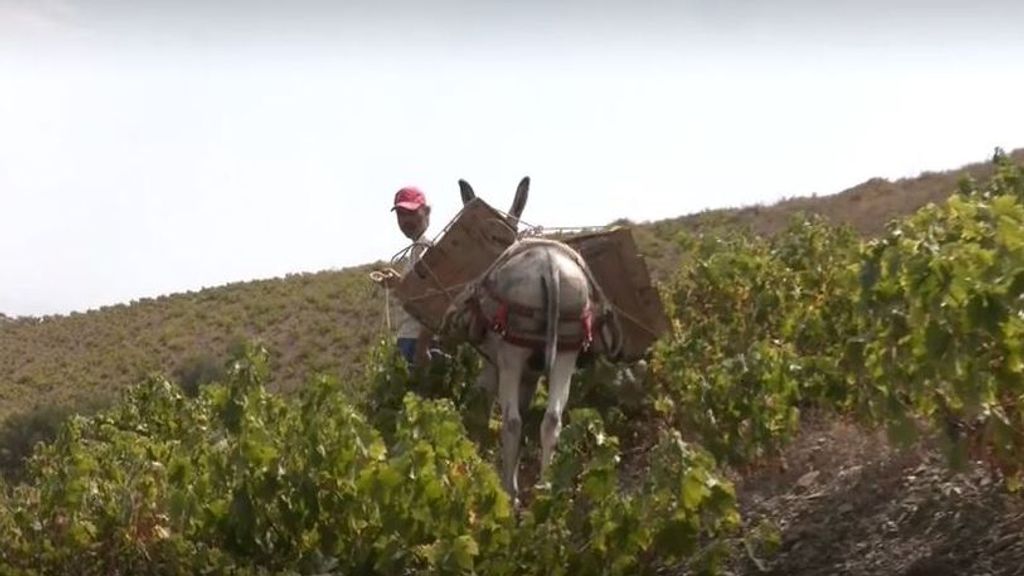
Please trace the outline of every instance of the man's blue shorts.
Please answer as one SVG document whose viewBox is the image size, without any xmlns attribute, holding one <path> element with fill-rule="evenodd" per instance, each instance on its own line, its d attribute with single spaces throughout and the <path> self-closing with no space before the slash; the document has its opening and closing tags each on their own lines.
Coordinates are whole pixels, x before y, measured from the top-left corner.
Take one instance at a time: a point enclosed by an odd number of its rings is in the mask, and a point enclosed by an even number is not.
<svg viewBox="0 0 1024 576">
<path fill-rule="evenodd" d="M 414 363 L 417 339 L 415 338 L 397 338 L 397 346 L 399 351 L 410 366 Z"/>
<path fill-rule="evenodd" d="M 417 338 L 396 338 L 397 347 L 400 353 L 410 366 L 413 366 L 415 362 L 415 354 L 417 342 Z M 432 339 L 427 348 L 427 359 L 432 361 L 437 357 L 443 357 L 450 358 L 450 356 L 444 352 L 438 347 L 438 343 L 436 339 Z"/>
</svg>

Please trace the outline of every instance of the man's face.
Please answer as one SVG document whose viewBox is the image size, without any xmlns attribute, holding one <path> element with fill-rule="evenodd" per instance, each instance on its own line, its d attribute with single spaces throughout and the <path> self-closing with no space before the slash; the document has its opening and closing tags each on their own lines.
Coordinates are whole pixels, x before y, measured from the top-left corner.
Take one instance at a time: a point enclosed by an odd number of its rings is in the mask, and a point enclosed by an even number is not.
<svg viewBox="0 0 1024 576">
<path fill-rule="evenodd" d="M 418 239 L 427 229 L 429 222 L 429 209 L 426 207 L 422 207 L 416 210 L 410 210 L 402 208 L 396 208 L 395 210 L 397 217 L 398 225 L 404 235 L 412 240 Z"/>
</svg>

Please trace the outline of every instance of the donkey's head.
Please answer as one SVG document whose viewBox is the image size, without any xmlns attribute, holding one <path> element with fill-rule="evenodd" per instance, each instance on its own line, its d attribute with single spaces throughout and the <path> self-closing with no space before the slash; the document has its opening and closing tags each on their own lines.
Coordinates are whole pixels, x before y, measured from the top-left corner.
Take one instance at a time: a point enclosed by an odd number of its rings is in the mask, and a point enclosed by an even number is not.
<svg viewBox="0 0 1024 576">
<path fill-rule="evenodd" d="M 530 182 L 529 176 L 523 178 L 518 185 L 515 194 L 511 207 L 508 213 L 507 222 L 513 229 L 517 229 L 520 217 L 525 207 L 528 197 Z M 467 204 L 476 197 L 474 190 L 466 180 L 460 179 L 459 184 L 461 196 L 463 204 Z"/>
</svg>

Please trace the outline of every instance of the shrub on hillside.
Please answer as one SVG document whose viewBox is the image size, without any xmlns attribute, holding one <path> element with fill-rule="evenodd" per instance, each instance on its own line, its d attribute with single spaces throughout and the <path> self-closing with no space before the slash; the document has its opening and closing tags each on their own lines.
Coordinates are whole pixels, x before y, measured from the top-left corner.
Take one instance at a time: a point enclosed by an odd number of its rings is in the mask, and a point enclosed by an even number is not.
<svg viewBox="0 0 1024 576">
<path fill-rule="evenodd" d="M 198 353 L 188 356 L 182 360 L 172 373 L 173 377 L 188 397 L 196 397 L 201 387 L 214 382 L 223 381 L 226 373 L 222 362 L 209 353 Z"/>
</svg>

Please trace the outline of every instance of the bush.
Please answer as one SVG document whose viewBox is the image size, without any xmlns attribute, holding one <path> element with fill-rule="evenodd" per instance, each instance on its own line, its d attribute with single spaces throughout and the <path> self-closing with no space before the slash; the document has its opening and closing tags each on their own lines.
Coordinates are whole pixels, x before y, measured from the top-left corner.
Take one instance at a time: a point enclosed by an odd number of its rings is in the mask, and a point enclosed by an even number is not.
<svg viewBox="0 0 1024 576">
<path fill-rule="evenodd" d="M 469 438 L 456 402 L 405 393 L 383 432 L 361 413 L 336 379 L 319 375 L 291 401 L 267 393 L 268 353 L 250 346 L 242 357 L 231 360 L 224 383 L 208 385 L 193 399 L 162 378 L 152 377 L 132 388 L 118 405 L 89 418 L 73 416 L 54 439 L 31 457 L 25 482 L 0 488 L 0 562 L 12 573 L 131 573 L 170 574 L 215 573 L 508 574 L 549 572 L 565 565 L 583 570 L 610 567 L 615 574 L 704 555 L 736 521 L 731 487 L 714 474 L 712 460 L 670 436 L 656 452 L 654 471 L 641 491 L 631 495 L 619 490 L 617 439 L 605 434 L 597 413 L 574 412 L 565 430 L 550 483 L 517 522 L 493 467 Z M 390 368 L 380 365 L 374 373 L 385 381 Z"/>
<path fill-rule="evenodd" d="M 1024 170 L 997 153 L 995 175 L 985 187 L 965 180 L 959 193 L 940 205 L 929 205 L 905 221 L 891 223 L 887 234 L 865 246 L 859 296 L 862 337 L 860 345 L 851 349 L 851 364 L 863 367 L 852 373 L 849 381 L 861 391 L 865 410 L 876 421 L 887 423 L 895 439 L 912 440 L 918 418 L 928 420 L 948 441 L 955 462 L 970 457 L 988 460 L 1005 474 L 1010 486 L 1018 489 L 1024 480 L 1024 352 L 1021 344 L 1024 326 L 1020 303 L 1024 295 Z"/>
<path fill-rule="evenodd" d="M 76 408 L 66 405 L 50 405 L 39 407 L 33 410 L 8 416 L 0 428 L 0 476 L 10 480 L 22 479 L 26 462 L 38 445 L 53 442 L 61 428 L 73 415 L 81 413 L 87 414 L 96 412 L 103 403 L 95 401 L 81 404 Z"/>
<path fill-rule="evenodd" d="M 223 381 L 225 374 L 224 365 L 213 356 L 207 353 L 198 353 L 186 357 L 173 372 L 173 376 L 187 396 L 196 397 L 201 387 L 214 382 Z"/>
</svg>

